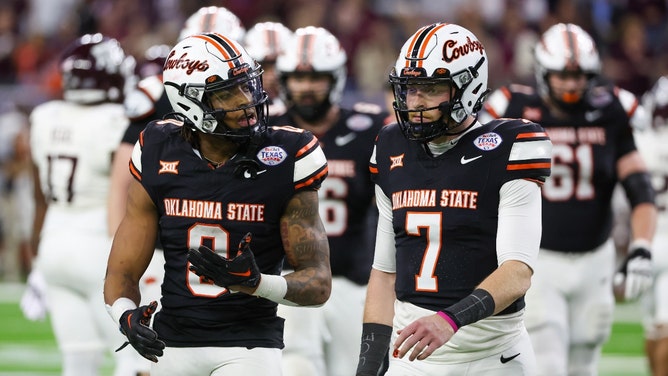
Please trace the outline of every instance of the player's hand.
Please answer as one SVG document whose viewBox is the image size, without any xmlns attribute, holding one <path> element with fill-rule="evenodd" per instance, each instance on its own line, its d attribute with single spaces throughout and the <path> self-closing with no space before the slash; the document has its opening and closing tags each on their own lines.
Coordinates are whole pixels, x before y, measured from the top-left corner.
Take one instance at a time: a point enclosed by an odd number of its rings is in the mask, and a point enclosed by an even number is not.
<svg viewBox="0 0 668 376">
<path fill-rule="evenodd" d="M 149 327 L 151 317 L 157 307 L 157 302 L 153 301 L 149 305 L 141 306 L 135 309 L 125 311 L 119 320 L 121 332 L 128 338 L 128 342 L 124 343 L 117 351 L 122 349 L 130 343 L 140 355 L 149 360 L 157 363 L 157 357 L 163 355 L 163 350 L 165 346 L 164 342 L 159 339 L 157 333 Z"/>
<path fill-rule="evenodd" d="M 213 281 L 216 285 L 227 288 L 234 285 L 240 285 L 253 288 L 257 286 L 260 280 L 260 271 L 256 264 L 253 253 L 250 248 L 250 242 L 252 237 L 252 233 L 247 233 L 239 243 L 237 255 L 231 259 L 226 259 L 205 246 L 200 246 L 198 250 L 190 249 L 188 253 L 188 260 L 192 265 L 188 268 L 200 277 L 204 277 Z"/>
<path fill-rule="evenodd" d="M 46 282 L 41 272 L 34 270 L 28 276 L 26 289 L 22 296 L 20 303 L 20 306 L 24 316 L 29 320 L 34 321 L 43 321 L 46 317 L 48 307 L 45 296 Z"/>
<path fill-rule="evenodd" d="M 616 273 L 614 279 L 614 285 L 616 290 L 623 290 L 623 301 L 632 301 L 638 299 L 645 291 L 651 287 L 652 281 L 652 273 L 651 254 L 649 250 L 643 247 L 639 247 L 630 250 L 626 258 Z"/>
<path fill-rule="evenodd" d="M 394 344 L 393 356 L 396 358 L 403 358 L 412 348 L 413 350 L 409 356 L 409 361 L 420 360 L 424 360 L 429 356 L 438 348 L 448 341 L 454 335 L 454 331 L 450 325 L 442 318 L 436 314 L 421 317 L 421 318 L 413 322 L 403 329 L 398 331 L 398 336 Z"/>
</svg>

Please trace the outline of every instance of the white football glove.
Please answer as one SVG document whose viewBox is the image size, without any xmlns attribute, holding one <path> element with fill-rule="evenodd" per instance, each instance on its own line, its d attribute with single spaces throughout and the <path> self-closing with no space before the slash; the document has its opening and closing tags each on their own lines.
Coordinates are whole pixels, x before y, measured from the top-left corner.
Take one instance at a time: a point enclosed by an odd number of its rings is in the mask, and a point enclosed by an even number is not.
<svg viewBox="0 0 668 376">
<path fill-rule="evenodd" d="M 614 285 L 618 288 L 623 287 L 623 297 L 625 301 L 632 301 L 637 299 L 652 286 L 652 271 L 651 252 L 646 248 L 641 246 L 630 249 L 626 258 L 617 271 L 614 278 Z"/>
<path fill-rule="evenodd" d="M 46 289 L 46 282 L 41 272 L 34 270 L 28 276 L 26 289 L 20 301 L 20 306 L 24 315 L 28 320 L 35 321 L 43 321 L 46 317 L 48 307 L 47 305 L 45 293 Z"/>
</svg>

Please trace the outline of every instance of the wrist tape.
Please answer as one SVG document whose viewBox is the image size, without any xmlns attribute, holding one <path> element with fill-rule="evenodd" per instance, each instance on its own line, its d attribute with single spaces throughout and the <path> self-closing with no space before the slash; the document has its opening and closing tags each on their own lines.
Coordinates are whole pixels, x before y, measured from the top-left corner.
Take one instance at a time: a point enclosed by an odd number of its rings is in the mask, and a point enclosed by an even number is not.
<svg viewBox="0 0 668 376">
<path fill-rule="evenodd" d="M 293 306 L 297 306 L 299 305 L 284 298 L 288 289 L 287 280 L 281 275 L 261 274 L 260 281 L 253 295 L 267 299 L 275 302 L 281 304 Z"/>
<path fill-rule="evenodd" d="M 137 308 L 137 305 L 131 299 L 124 297 L 119 297 L 111 306 L 107 304 L 106 307 L 108 313 L 117 325 L 120 323 L 120 319 L 124 312 L 128 310 L 133 310 Z"/>
</svg>

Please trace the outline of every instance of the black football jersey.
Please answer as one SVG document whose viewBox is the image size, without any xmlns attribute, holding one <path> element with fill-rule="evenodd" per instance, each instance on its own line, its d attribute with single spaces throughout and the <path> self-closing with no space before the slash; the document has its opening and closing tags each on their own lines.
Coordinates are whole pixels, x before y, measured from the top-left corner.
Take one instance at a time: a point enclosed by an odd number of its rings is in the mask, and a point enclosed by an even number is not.
<svg viewBox="0 0 668 376">
<path fill-rule="evenodd" d="M 183 347 L 208 346 L 283 347 L 282 339 L 283 319 L 276 316 L 276 302 L 240 293 L 231 293 L 226 289 L 203 280 L 188 269 L 187 250 L 204 244 L 227 258 L 236 255 L 239 242 L 248 231 L 253 234 L 251 247 L 260 271 L 266 274 L 280 274 L 285 253 L 280 233 L 280 219 L 290 198 L 298 191 L 318 189 L 327 173 L 327 165 L 316 138 L 309 132 L 290 127 L 270 128 L 258 149 L 255 159 L 261 167 L 256 178 L 234 175 L 236 156 L 223 166 L 213 169 L 207 161 L 200 158 L 180 134 L 181 123 L 171 120 L 150 122 L 140 137 L 141 156 L 133 155 L 131 170 L 150 196 L 158 210 L 160 237 L 166 262 L 160 312 L 156 314 L 154 327 L 168 346 Z"/>
<path fill-rule="evenodd" d="M 552 175 L 542 188 L 543 206 L 543 229 L 541 247 L 562 252 L 586 252 L 594 249 L 606 241 L 611 233 L 613 218 L 611 208 L 612 193 L 618 180 L 616 165 L 621 157 L 636 149 L 630 124 L 630 117 L 637 105 L 636 99 L 627 97 L 623 105 L 617 87 L 599 86 L 592 89 L 587 97 L 585 106 L 570 112 L 565 118 L 555 116 L 534 90 L 522 86 L 513 86 L 500 89 L 508 105 L 503 113 L 495 108 L 496 101 L 492 98 L 486 103 L 486 111 L 497 117 L 523 118 L 542 124 L 553 144 L 553 162 Z"/>
<path fill-rule="evenodd" d="M 395 291 L 398 299 L 429 309 L 437 311 L 453 304 L 472 292 L 477 285 L 497 268 L 496 244 L 500 190 L 504 183 L 517 179 L 526 179 L 541 184 L 550 173 L 549 141 L 543 129 L 537 124 L 519 120 L 496 120 L 471 130 L 462 136 L 453 148 L 438 156 L 431 156 L 425 149 L 424 144 L 406 140 L 397 124 L 385 126 L 381 131 L 377 140 L 375 157 L 370 164 L 373 179 L 391 201 L 396 251 L 396 274 Z M 521 297 L 502 313 L 516 312 L 525 305 Z"/>
<path fill-rule="evenodd" d="M 377 211 L 373 204 L 374 186 L 370 179 L 368 164 L 372 152 L 375 138 L 388 115 L 381 112 L 372 113 L 359 111 L 355 109 L 341 109 L 340 116 L 336 124 L 325 133 L 316 135 L 328 161 L 329 173 L 319 192 L 320 214 L 329 238 L 331 271 L 334 276 L 343 276 L 360 285 L 367 284 L 372 263 L 375 232 L 375 218 L 370 216 L 377 216 Z M 295 124 L 290 115 L 286 114 L 271 120 L 270 124 Z"/>
</svg>

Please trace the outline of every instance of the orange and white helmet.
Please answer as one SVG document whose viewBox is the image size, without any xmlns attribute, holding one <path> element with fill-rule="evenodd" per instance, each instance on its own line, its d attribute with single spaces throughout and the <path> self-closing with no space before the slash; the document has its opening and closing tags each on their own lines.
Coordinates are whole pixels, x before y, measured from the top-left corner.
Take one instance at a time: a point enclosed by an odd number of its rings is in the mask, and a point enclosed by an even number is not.
<svg viewBox="0 0 668 376">
<path fill-rule="evenodd" d="M 483 45 L 472 32 L 456 24 L 435 23 L 419 28 L 405 43 L 389 76 L 389 82 L 393 87 L 395 100 L 394 107 L 398 122 L 407 138 L 413 140 L 427 141 L 446 134 L 463 122 L 468 116 L 477 113 L 480 109 L 489 92 L 488 87 L 488 59 Z M 440 103 L 437 107 L 418 109 L 408 107 L 407 100 L 409 86 L 449 83 L 453 91 L 449 101 Z M 435 122 L 409 122 L 409 112 L 429 111 L 439 109 L 443 116 Z"/>
<path fill-rule="evenodd" d="M 535 73 L 538 89 L 541 95 L 546 97 L 550 96 L 559 103 L 572 104 L 579 102 L 583 96 L 563 98 L 554 98 L 546 76 L 553 72 L 580 72 L 592 78 L 598 75 L 602 69 L 598 51 L 592 37 L 578 25 L 567 23 L 560 23 L 552 26 L 543 33 L 534 50 L 535 66 Z"/>
<path fill-rule="evenodd" d="M 264 133 L 267 124 L 266 111 L 267 93 L 262 89 L 262 68 L 245 50 L 240 43 L 220 34 L 212 33 L 192 35 L 179 42 L 169 53 L 163 69 L 163 81 L 168 98 L 173 109 L 187 119 L 186 124 L 201 132 L 226 137 L 242 143 L 255 135 Z M 231 89 L 242 85 L 249 98 L 248 103 L 236 108 L 213 108 L 210 99 L 212 93 Z M 255 126 L 238 129 L 232 129 L 226 126 L 223 120 L 229 112 L 243 111 L 247 119 L 255 118 Z"/>
<path fill-rule="evenodd" d="M 248 30 L 245 36 L 244 41 L 245 46 L 249 54 L 256 60 L 261 63 L 268 62 L 275 62 L 277 58 L 287 47 L 293 34 L 291 30 L 279 22 L 262 22 L 256 24 Z"/>
<path fill-rule="evenodd" d="M 311 73 L 328 75 L 332 77 L 332 84 L 330 88 L 328 97 L 325 102 L 318 105 L 315 111 L 307 111 L 323 115 L 331 105 L 337 104 L 341 101 L 346 81 L 347 72 L 346 68 L 347 54 L 336 37 L 327 30 L 321 27 L 308 26 L 295 30 L 294 35 L 284 53 L 279 56 L 276 63 L 276 68 L 279 73 L 281 85 L 281 94 L 283 101 L 289 105 L 293 102 L 285 84 L 286 77 L 292 74 Z"/>
<path fill-rule="evenodd" d="M 207 33 L 218 33 L 223 35 L 236 41 L 242 41 L 246 31 L 239 18 L 225 7 L 209 6 L 200 8 L 197 12 L 193 13 L 186 21 L 179 35 L 179 41 L 191 35 Z"/>
</svg>

